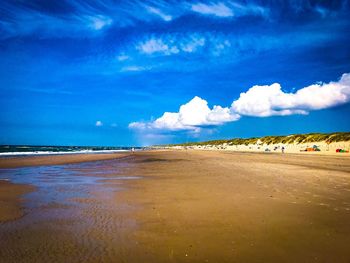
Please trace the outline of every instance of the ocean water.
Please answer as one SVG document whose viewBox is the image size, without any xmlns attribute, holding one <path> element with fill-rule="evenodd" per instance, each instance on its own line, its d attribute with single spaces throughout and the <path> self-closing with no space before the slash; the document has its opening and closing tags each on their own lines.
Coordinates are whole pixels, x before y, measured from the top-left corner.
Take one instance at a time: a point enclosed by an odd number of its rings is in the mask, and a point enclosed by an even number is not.
<svg viewBox="0 0 350 263">
<path fill-rule="evenodd" d="M 133 147 L 115 147 L 93 146 L 39 146 L 17 145 L 0 145 L 0 156 L 26 155 L 40 155 L 59 154 L 63 154 L 86 153 L 110 153 L 117 152 L 130 151 Z M 140 149 L 139 147 L 135 147 L 136 150 Z"/>
</svg>

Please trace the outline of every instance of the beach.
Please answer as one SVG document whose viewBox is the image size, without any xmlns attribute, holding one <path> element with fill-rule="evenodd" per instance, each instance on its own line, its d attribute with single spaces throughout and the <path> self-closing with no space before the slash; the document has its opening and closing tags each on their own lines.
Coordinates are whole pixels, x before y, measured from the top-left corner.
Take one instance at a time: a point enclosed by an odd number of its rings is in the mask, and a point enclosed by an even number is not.
<svg viewBox="0 0 350 263">
<path fill-rule="evenodd" d="M 350 141 L 341 141 L 337 142 L 327 143 L 323 141 L 319 141 L 304 143 L 276 143 L 268 144 L 257 141 L 259 142 L 254 143 L 234 145 L 226 143 L 215 145 L 211 144 L 203 145 L 179 146 L 164 147 L 170 149 L 176 149 L 183 150 L 187 148 L 195 150 L 208 150 L 210 151 L 215 150 L 235 152 L 249 152 L 282 153 L 282 147 L 283 149 L 283 153 L 304 154 L 309 155 L 313 154 L 322 155 L 332 155 L 337 156 L 342 155 L 349 156 Z M 337 152 L 337 149 L 342 149 L 346 152 Z"/>
<path fill-rule="evenodd" d="M 110 153 L 88 154 L 63 154 L 51 155 L 29 156 L 9 156 L 0 158 L 0 168 L 11 168 L 29 166 L 55 165 L 75 163 L 103 160 L 119 158 L 129 155 L 129 152 L 120 152 L 118 153 Z"/>
<path fill-rule="evenodd" d="M 350 253 L 348 246 L 350 242 L 350 160 L 348 156 L 340 155 L 335 156 L 319 155 L 233 152 L 227 151 L 181 150 L 161 150 L 130 153 L 121 156 L 70 156 L 28 157 L 0 159 L 0 202 L 8 204 L 9 209 L 0 209 L 0 262 L 313 262 L 350 262 Z M 9 217 L 11 208 L 21 213 Z M 7 187 L 18 187 L 12 191 Z"/>
<path fill-rule="evenodd" d="M 34 187 L 27 185 L 16 184 L 12 184 L 6 180 L 0 180 L 0 222 L 3 222 L 17 219 L 23 216 L 23 209 L 21 208 L 22 204 L 21 196 L 34 190 Z"/>
</svg>

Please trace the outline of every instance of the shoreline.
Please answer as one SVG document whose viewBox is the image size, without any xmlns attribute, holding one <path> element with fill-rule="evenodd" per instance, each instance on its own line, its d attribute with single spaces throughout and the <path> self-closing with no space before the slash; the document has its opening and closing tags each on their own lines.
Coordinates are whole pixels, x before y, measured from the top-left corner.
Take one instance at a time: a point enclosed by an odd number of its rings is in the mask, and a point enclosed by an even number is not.
<svg viewBox="0 0 350 263">
<path fill-rule="evenodd" d="M 14 156 L 0 156 L 0 169 L 6 169 L 37 166 L 56 165 L 74 164 L 75 163 L 91 162 L 123 158 L 139 154 L 139 152 L 120 152 L 116 153 L 109 153 L 103 154 L 99 153 L 95 154 L 90 153 L 88 154 L 81 153 L 65 155 L 58 155 Z M 141 153 L 164 152 L 185 152 L 189 151 L 200 152 L 220 152 L 225 153 L 248 154 L 268 155 L 305 156 L 335 157 L 344 158 L 350 158 L 350 153 L 317 152 L 295 152 L 285 151 L 284 153 L 276 151 L 267 152 L 256 150 L 242 150 L 222 149 L 215 147 L 206 148 L 200 147 L 188 147 L 186 148 L 182 147 L 158 148 L 154 148 L 153 150 L 143 151 Z"/>
<path fill-rule="evenodd" d="M 130 152 L 120 152 L 116 153 L 109 153 L 103 154 L 99 153 L 95 154 L 91 153 L 92 154 L 81 153 L 65 155 L 52 155 L 30 156 L 0 156 L 0 169 L 5 168 L 14 168 L 32 166 L 55 165 L 60 165 L 76 163 L 98 161 L 114 159 L 126 157 L 133 154 Z"/>
</svg>

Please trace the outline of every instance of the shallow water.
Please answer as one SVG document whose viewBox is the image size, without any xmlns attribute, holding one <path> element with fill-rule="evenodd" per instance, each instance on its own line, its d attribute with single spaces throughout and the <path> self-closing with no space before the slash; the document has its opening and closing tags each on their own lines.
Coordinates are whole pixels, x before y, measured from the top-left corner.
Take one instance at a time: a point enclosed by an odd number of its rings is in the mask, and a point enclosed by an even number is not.
<svg viewBox="0 0 350 263">
<path fill-rule="evenodd" d="M 0 169 L 0 179 L 6 179 L 13 183 L 28 184 L 35 186 L 36 190 L 24 196 L 24 208 L 25 214 L 22 218 L 10 222 L 0 223 L 0 262 L 22 262 L 61 261 L 68 258 L 74 258 L 78 261 L 83 260 L 103 259 L 107 260 L 116 256 L 116 253 L 120 253 L 120 249 L 117 245 L 124 237 L 124 229 L 134 227 L 136 223 L 122 217 L 130 208 L 121 205 L 115 199 L 115 193 L 122 190 L 124 181 L 141 179 L 141 176 L 128 176 L 124 173 L 131 167 L 126 160 L 108 160 L 95 162 L 51 166 L 29 167 L 10 169 Z"/>
<path fill-rule="evenodd" d="M 72 204 L 72 199 L 77 198 L 87 198 L 89 195 L 89 191 L 92 187 L 98 191 L 102 186 L 104 192 L 110 190 L 106 185 L 106 180 L 126 180 L 139 179 L 142 177 L 134 176 L 123 176 L 122 171 L 125 167 L 127 163 L 107 160 L 109 161 L 103 161 L 84 163 L 62 165 L 50 166 L 26 167 L 9 169 L 0 169 L 0 179 L 8 180 L 13 183 L 22 184 L 29 184 L 37 187 L 37 190 L 25 196 L 26 201 L 25 203 L 27 208 L 35 208 L 52 203 L 58 203 L 64 205 Z"/>
</svg>

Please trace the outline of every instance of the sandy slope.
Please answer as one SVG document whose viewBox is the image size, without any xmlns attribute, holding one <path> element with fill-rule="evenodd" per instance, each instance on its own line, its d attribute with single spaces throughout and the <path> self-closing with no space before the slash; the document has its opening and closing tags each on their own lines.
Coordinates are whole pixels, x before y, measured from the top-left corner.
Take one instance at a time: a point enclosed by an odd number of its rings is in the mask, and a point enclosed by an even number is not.
<svg viewBox="0 0 350 263">
<path fill-rule="evenodd" d="M 349 151 L 350 149 L 350 141 L 342 141 L 328 144 L 324 142 L 299 143 L 287 144 L 280 143 L 276 144 L 266 144 L 260 143 L 244 145 L 230 145 L 226 144 L 218 145 L 197 145 L 186 147 L 181 146 L 177 146 L 169 147 L 171 149 L 183 149 L 187 148 L 199 150 L 218 150 L 244 152 L 269 152 L 282 153 L 282 147 L 284 147 L 284 153 L 294 153 L 312 155 L 310 154 L 325 155 L 333 155 L 340 156 L 338 155 L 346 156 L 350 157 L 350 153 L 340 153 L 336 152 L 336 149 L 343 149 Z M 312 148 L 316 146 L 320 151 L 310 152 L 304 151 L 308 148 Z"/>
</svg>

